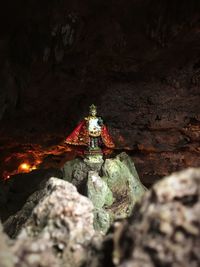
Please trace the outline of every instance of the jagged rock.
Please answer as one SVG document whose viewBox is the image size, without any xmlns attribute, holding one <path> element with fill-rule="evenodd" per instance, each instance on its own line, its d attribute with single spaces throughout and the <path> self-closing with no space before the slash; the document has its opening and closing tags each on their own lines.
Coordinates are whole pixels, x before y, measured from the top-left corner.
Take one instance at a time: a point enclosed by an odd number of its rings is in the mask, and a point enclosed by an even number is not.
<svg viewBox="0 0 200 267">
<path fill-rule="evenodd" d="M 109 266 L 132 267 L 160 267 L 164 266 L 177 267 L 187 267 L 189 266 L 196 267 L 200 266 L 200 255 L 199 257 L 200 246 L 200 169 L 188 169 L 181 172 L 173 174 L 157 183 L 150 191 L 146 193 L 141 202 L 135 206 L 132 216 L 127 220 L 117 224 L 116 230 L 110 239 L 105 240 L 103 254 L 104 261 L 100 264 L 95 266 Z M 108 246 L 106 252 L 104 249 Z"/>
<path fill-rule="evenodd" d="M 101 155 L 86 155 L 88 156 L 84 158 L 84 162 L 85 162 L 89 169 L 89 170 L 93 171 L 97 171 L 99 173 L 101 170 L 102 166 L 104 162 L 103 156 Z"/>
<path fill-rule="evenodd" d="M 78 158 L 70 161 L 68 161 L 66 162 L 62 169 L 63 175 L 63 179 L 67 181 L 72 183 L 78 187 L 79 187 L 79 184 L 82 184 L 82 181 L 87 178 L 88 167 L 87 166 L 84 161 Z"/>
<path fill-rule="evenodd" d="M 110 226 L 112 220 L 111 220 L 109 212 L 108 212 L 102 207 L 111 206 L 114 200 L 113 195 L 106 182 L 98 175 L 97 171 L 89 171 L 88 175 L 87 188 L 87 195 L 94 205 L 95 209 L 94 212 L 94 226 L 95 230 L 100 231 L 104 233 L 106 233 Z"/>
<path fill-rule="evenodd" d="M 62 169 L 63 174 L 63 178 L 68 181 L 69 181 L 76 186 L 78 191 L 89 198 L 92 202 L 94 206 L 94 225 L 95 229 L 101 231 L 105 233 L 110 226 L 111 221 L 109 213 L 105 210 L 103 208 L 104 205 L 111 205 L 113 202 L 113 198 L 111 190 L 108 188 L 107 183 L 103 181 L 98 172 L 100 172 L 103 162 L 102 160 L 98 163 L 92 162 L 86 159 L 76 159 L 66 163 Z"/>
<path fill-rule="evenodd" d="M 94 213 L 94 226 L 95 230 L 99 231 L 103 233 L 106 233 L 108 230 L 110 226 L 112 221 L 113 221 L 113 217 L 112 219 L 110 213 L 103 208 L 95 208 Z"/>
<path fill-rule="evenodd" d="M 15 247 L 15 251 L 20 258 L 25 257 L 24 262 L 29 261 L 29 257 L 34 260 L 34 256 L 22 256 L 27 254 L 29 255 L 34 253 L 37 261 L 39 251 L 43 256 L 43 252 L 47 251 L 51 254 L 55 255 L 55 258 L 60 258 L 62 262 L 62 256 L 67 254 L 69 261 L 73 265 L 66 265 L 69 263 L 65 263 L 65 266 L 80 266 L 87 257 L 87 251 L 90 240 L 94 234 L 93 221 L 93 206 L 89 199 L 80 195 L 72 184 L 57 178 L 51 178 L 43 185 L 43 189 L 34 193 L 29 199 L 21 211 L 11 218 L 6 223 L 7 230 L 10 226 L 18 224 L 18 231 L 21 227 L 21 231 L 17 236 L 17 240 Z M 45 266 L 55 266 L 48 264 L 48 257 L 46 257 Z M 79 248 L 79 260 L 77 263 L 77 248 Z M 38 265 L 29 265 L 33 267 Z M 21 244 L 27 244 L 24 246 Z"/>
<path fill-rule="evenodd" d="M 33 193 L 41 188 L 40 184 L 43 182 L 44 183 L 51 177 L 62 177 L 62 172 L 57 169 L 39 169 L 33 171 L 29 173 L 24 173 L 18 174 L 14 176 L 10 179 L 6 181 L 0 180 L 0 218 L 2 222 L 6 221 L 10 216 L 15 214 L 22 209 L 27 200 Z M 31 180 L 31 186 L 29 185 Z M 37 200 L 35 204 L 37 204 Z"/>
<path fill-rule="evenodd" d="M 14 255 L 11 250 L 8 244 L 8 239 L 5 234 L 4 234 L 2 230 L 2 226 L 0 222 L 0 266 L 3 267 L 14 267 L 14 263 L 15 259 Z"/>
<path fill-rule="evenodd" d="M 97 172 L 93 171 L 89 171 L 88 175 L 87 188 L 87 195 L 88 197 L 92 202 L 96 208 L 101 208 L 105 205 L 109 206 L 112 205 L 113 201 L 113 197 L 112 193 L 107 184 L 98 174 Z"/>
<path fill-rule="evenodd" d="M 140 180 L 132 160 L 126 153 L 122 153 L 114 158 L 107 159 L 103 162 L 102 158 L 93 161 L 93 158 L 77 159 L 74 160 L 65 164 L 62 170 L 64 178 L 77 186 L 79 192 L 80 192 L 90 198 L 95 208 L 94 215 L 94 225 L 96 230 L 100 230 L 105 233 L 108 229 L 110 224 L 114 221 L 114 219 L 127 217 L 135 204 L 141 197 L 144 193 L 146 189 L 142 184 Z"/>
<path fill-rule="evenodd" d="M 70 182 L 76 186 L 78 190 L 81 194 L 86 194 L 87 192 L 86 183 L 89 171 L 95 171 L 99 172 L 101 169 L 102 165 L 104 161 L 102 160 L 99 161 L 101 162 L 91 162 L 85 158 L 84 161 L 82 158 L 78 158 L 71 161 L 66 162 L 62 169 L 63 177 L 63 179 L 69 182 Z"/>
<path fill-rule="evenodd" d="M 116 158 L 112 159 L 106 159 L 102 171 L 104 180 L 105 180 L 113 194 L 115 200 L 113 206 L 111 210 L 115 219 L 119 218 L 123 218 L 128 216 L 132 210 L 133 207 L 137 201 L 141 198 L 144 193 L 146 189 L 142 184 L 140 180 L 136 170 L 133 162 L 129 156 L 125 153 L 120 153 Z"/>
<path fill-rule="evenodd" d="M 37 191 L 30 196 L 21 210 L 20 210 L 15 214 L 11 216 L 4 222 L 3 227 L 4 225 L 4 230 L 12 239 L 16 238 L 19 233 L 22 229 L 26 222 L 32 214 L 33 210 L 35 207 L 44 196 L 45 196 L 46 192 L 46 191 L 42 189 Z"/>
<path fill-rule="evenodd" d="M 28 239 L 10 240 L 2 231 L 2 226 L 0 223 L 0 267 L 17 267 L 21 266 L 28 267 L 60 267 L 59 261 L 52 252 L 50 245 L 48 240 L 36 240 Z"/>
<path fill-rule="evenodd" d="M 35 239 L 37 240 L 32 239 L 20 238 L 14 244 L 12 248 L 12 250 L 15 256 L 15 263 L 14 267 L 22 266 L 31 267 L 60 267 L 60 262 L 59 260 L 52 252 L 51 244 L 49 244 L 49 241 L 44 239 Z"/>
</svg>

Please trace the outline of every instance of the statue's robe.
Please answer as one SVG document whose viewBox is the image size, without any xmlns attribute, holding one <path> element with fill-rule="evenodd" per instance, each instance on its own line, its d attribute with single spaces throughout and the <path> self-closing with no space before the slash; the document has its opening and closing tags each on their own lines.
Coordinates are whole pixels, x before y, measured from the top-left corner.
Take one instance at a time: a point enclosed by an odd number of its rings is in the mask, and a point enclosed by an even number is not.
<svg viewBox="0 0 200 267">
<path fill-rule="evenodd" d="M 66 138 L 65 143 L 72 145 L 81 146 L 88 146 L 90 138 L 89 135 L 87 124 L 87 120 L 85 118 L 84 120 L 80 122 L 70 135 Z M 107 128 L 104 124 L 101 128 L 101 139 L 106 148 L 114 148 L 115 145 L 114 144 L 112 138 L 109 133 Z"/>
</svg>

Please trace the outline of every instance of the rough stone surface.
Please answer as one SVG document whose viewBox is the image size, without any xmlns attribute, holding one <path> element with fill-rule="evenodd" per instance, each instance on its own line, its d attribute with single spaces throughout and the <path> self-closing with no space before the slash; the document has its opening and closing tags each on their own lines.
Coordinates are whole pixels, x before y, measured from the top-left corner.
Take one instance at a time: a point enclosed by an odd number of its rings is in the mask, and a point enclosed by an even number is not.
<svg viewBox="0 0 200 267">
<path fill-rule="evenodd" d="M 4 229 L 7 234 L 12 238 L 16 238 L 19 233 L 22 229 L 24 225 L 31 215 L 35 206 L 39 203 L 40 199 L 44 197 L 46 192 L 44 191 L 46 190 L 40 190 L 42 191 L 37 191 L 30 196 L 23 207 L 15 214 L 10 216 L 4 223 Z"/>
<path fill-rule="evenodd" d="M 105 181 L 101 178 L 97 172 L 93 171 L 89 171 L 88 175 L 87 188 L 87 195 L 88 197 L 92 202 L 96 208 L 101 208 L 105 205 L 109 206 L 112 205 L 113 201 L 113 196 L 112 192 Z"/>
<path fill-rule="evenodd" d="M 65 163 L 62 169 L 63 175 L 63 179 L 69 182 L 71 182 L 78 187 L 79 187 L 84 179 L 86 179 L 88 170 L 88 168 L 86 164 L 84 162 L 77 158 L 77 159 L 72 160 Z"/>
<path fill-rule="evenodd" d="M 28 267 L 60 267 L 60 262 L 52 252 L 52 250 L 48 240 L 40 239 L 41 240 L 27 239 L 10 240 L 2 231 L 2 226 L 0 223 L 0 266 L 3 267 L 23 267 L 21 266 Z"/>
<path fill-rule="evenodd" d="M 113 220 L 113 217 L 111 213 L 107 211 L 103 208 L 95 208 L 94 213 L 94 226 L 95 230 L 105 234 L 107 232 L 111 225 Z"/>
<path fill-rule="evenodd" d="M 109 228 L 111 224 L 112 220 L 109 213 L 105 209 L 105 207 L 108 207 L 112 205 L 114 201 L 113 194 L 107 184 L 99 175 L 96 171 L 89 171 L 88 175 L 87 186 L 87 195 L 94 205 L 95 208 L 94 213 L 94 226 L 95 230 L 98 230 L 103 232 L 106 233 Z"/>
<path fill-rule="evenodd" d="M 112 159 L 106 159 L 105 163 L 102 170 L 103 176 L 107 183 L 109 188 L 113 193 L 114 198 L 119 202 L 124 200 L 125 198 L 128 203 L 127 209 L 121 210 L 121 214 L 119 214 L 119 217 L 127 216 L 127 214 L 125 215 L 122 213 L 124 212 L 129 214 L 137 201 L 140 200 L 146 189 L 141 182 L 138 175 L 133 162 L 129 156 L 125 153 L 120 153 L 116 158 Z M 115 217 L 117 218 L 117 213 Z"/>
<path fill-rule="evenodd" d="M 62 172 L 58 169 L 39 169 L 41 170 L 36 170 L 29 173 L 24 173 L 13 176 L 12 178 L 6 181 L 0 180 L 0 218 L 3 222 L 7 220 L 10 216 L 16 214 L 16 212 L 20 211 L 26 202 L 30 195 L 41 188 L 41 183 L 45 183 L 50 177 L 62 177 Z M 36 198 L 34 203 L 31 203 L 36 205 L 38 201 Z M 30 185 L 31 182 L 31 187 Z M 20 220 L 23 218 L 19 219 Z"/>
<path fill-rule="evenodd" d="M 62 169 L 61 168 L 63 175 L 63 179 L 69 182 L 70 182 L 76 186 L 79 192 L 83 194 L 87 194 L 86 182 L 88 178 L 88 173 L 91 171 L 95 171 L 99 173 L 101 169 L 103 162 L 103 160 L 97 163 L 90 162 L 89 160 L 81 158 L 77 158 L 77 159 L 72 160 L 65 163 Z"/>
<path fill-rule="evenodd" d="M 14 263 L 15 259 L 14 255 L 11 250 L 8 244 L 9 242 L 8 238 L 6 236 L 3 232 L 1 222 L 0 224 L 0 266 L 3 267 L 14 267 Z"/>
<path fill-rule="evenodd" d="M 17 231 L 21 230 L 17 236 L 17 241 L 15 245 L 15 251 L 20 259 L 21 258 L 25 257 L 24 262 L 33 261 L 39 262 L 39 258 L 38 254 L 44 255 L 44 267 L 48 266 L 48 261 L 52 264 L 54 257 L 56 262 L 59 258 L 61 262 L 67 253 L 70 264 L 64 266 L 79 266 L 84 263 L 87 257 L 87 251 L 90 239 L 94 236 L 93 219 L 93 204 L 85 197 L 80 195 L 72 184 L 57 178 L 50 178 L 47 183 L 43 185 L 43 189 L 34 193 L 28 200 L 23 209 L 6 221 L 6 229 L 13 225 L 18 227 Z M 55 255 L 52 259 L 48 259 L 48 253 Z M 77 259 L 77 248 L 79 255 Z M 33 205 L 36 201 L 38 205 Z"/>
<path fill-rule="evenodd" d="M 189 267 L 187 266 L 198 267 L 200 264 L 200 256 L 199 258 L 200 245 L 200 169 L 193 169 L 191 168 L 165 178 L 159 182 L 148 192 L 144 196 L 141 202 L 136 205 L 131 216 L 128 220 L 121 223 L 115 223 L 114 233 L 104 241 L 104 261 L 98 261 L 101 263 L 95 266 L 109 266 L 130 267 L 162 267 L 166 266 L 175 267 Z"/>
<path fill-rule="evenodd" d="M 65 164 L 62 170 L 64 179 L 69 181 L 78 186 L 78 191 L 85 195 L 91 200 L 95 208 L 94 215 L 94 225 L 96 230 L 102 230 L 105 234 L 113 220 L 121 218 L 127 218 L 136 202 L 140 200 L 146 189 L 141 183 L 133 162 L 129 156 L 125 153 L 120 153 L 119 155 L 113 158 L 105 159 L 105 161 L 98 164 L 94 163 L 91 161 L 86 161 L 82 159 L 77 159 Z"/>
<path fill-rule="evenodd" d="M 29 267 L 60 267 L 61 265 L 60 261 L 55 255 L 52 251 L 51 245 L 48 240 L 42 239 L 31 239 L 21 238 L 18 240 L 16 240 L 12 247 L 12 251 L 15 256 L 15 263 L 14 267 L 22 267 L 20 266 Z"/>
</svg>

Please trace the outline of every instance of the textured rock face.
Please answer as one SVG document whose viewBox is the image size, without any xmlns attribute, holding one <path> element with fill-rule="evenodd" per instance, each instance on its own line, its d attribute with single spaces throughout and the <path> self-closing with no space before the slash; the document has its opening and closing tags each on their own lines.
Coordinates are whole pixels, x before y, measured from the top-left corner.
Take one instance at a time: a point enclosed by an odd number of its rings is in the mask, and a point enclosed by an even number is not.
<svg viewBox="0 0 200 267">
<path fill-rule="evenodd" d="M 35 192 L 28 200 L 23 209 L 14 216 L 10 217 L 5 224 L 7 229 L 13 225 L 18 227 L 17 230 L 21 230 L 17 236 L 17 241 L 16 241 L 13 249 L 19 260 L 21 260 L 29 265 L 29 261 L 33 262 L 31 266 L 38 266 L 39 262 L 43 257 L 43 266 L 57 266 L 59 258 L 59 265 L 61 261 L 67 258 L 65 266 L 79 266 L 85 262 L 87 258 L 87 253 L 89 242 L 94 235 L 93 222 L 93 205 L 88 199 L 80 195 L 72 184 L 56 178 L 51 178 L 40 191 Z M 32 204 L 36 202 L 38 203 L 35 207 Z M 48 255 L 53 255 L 49 259 Z"/>
<path fill-rule="evenodd" d="M 15 261 L 14 267 L 26 266 L 29 267 L 39 267 L 37 266 L 46 267 L 60 267 L 60 262 L 52 252 L 51 246 L 48 241 L 49 240 L 40 239 L 36 240 L 30 239 L 18 239 L 14 244 L 11 249 L 14 255 Z"/>
<path fill-rule="evenodd" d="M 89 171 L 88 175 L 87 186 L 87 195 L 94 205 L 95 209 L 94 212 L 94 226 L 95 230 L 98 230 L 103 232 L 106 233 L 110 226 L 113 219 L 110 213 L 104 208 L 109 207 L 113 204 L 114 200 L 113 195 L 114 192 L 110 189 L 106 181 L 103 180 L 99 175 L 97 171 Z"/>
<path fill-rule="evenodd" d="M 64 179 L 73 183 L 79 188 L 79 192 L 81 192 L 91 200 L 95 207 L 94 214 L 94 225 L 96 230 L 100 230 L 105 233 L 107 231 L 114 219 L 125 218 L 129 215 L 136 202 L 140 200 L 146 189 L 141 182 L 131 158 L 125 153 L 122 153 L 114 158 L 107 159 L 104 161 L 100 161 L 99 164 L 79 159 L 67 162 L 62 169 Z"/>
<path fill-rule="evenodd" d="M 113 252 L 106 258 L 110 258 L 110 265 L 106 265 L 106 261 L 103 266 L 113 266 L 114 262 L 117 266 L 124 267 L 153 267 L 157 266 L 186 267 L 191 266 L 198 267 L 200 263 L 199 251 L 200 247 L 200 169 L 188 169 L 179 173 L 175 173 L 157 183 L 144 197 L 140 203 L 136 205 L 132 216 L 125 222 L 119 223 L 113 236 L 112 243 L 110 239 L 110 249 L 113 245 Z"/>
<path fill-rule="evenodd" d="M 190 85 L 191 89 L 190 94 L 187 84 L 191 84 L 192 75 L 191 70 L 192 66 L 186 66 L 183 75 L 181 70 L 174 74 L 172 69 L 168 71 L 169 84 L 165 81 L 156 80 L 150 84 L 147 82 L 133 82 L 117 84 L 105 93 L 102 100 L 105 106 L 105 114 L 116 114 L 114 119 L 110 116 L 111 120 L 110 125 L 114 130 L 112 135 L 116 136 L 115 141 L 118 146 L 123 148 L 125 147 L 134 151 L 133 158 L 140 176 L 146 185 L 150 185 L 156 179 L 167 175 L 172 172 L 191 166 L 196 167 L 200 166 L 199 157 L 200 123 L 199 124 L 200 112 L 199 104 L 195 101 L 200 101 L 199 92 L 199 87 Z M 171 79 L 179 80 L 182 85 L 177 88 L 171 83 Z M 163 88 L 158 91 L 151 88 Z M 120 94 L 123 90 L 123 95 Z"/>
<path fill-rule="evenodd" d="M 109 206 L 112 205 L 113 201 L 114 201 L 112 192 L 105 181 L 99 176 L 97 172 L 93 171 L 90 171 L 88 174 L 87 189 L 88 194 L 88 198 L 91 199 L 92 202 L 96 208 L 101 208 L 105 205 Z"/>
<path fill-rule="evenodd" d="M 114 196 L 116 199 L 120 199 L 127 198 L 129 203 L 127 209 L 128 214 L 132 209 L 132 208 L 138 200 L 140 200 L 146 189 L 145 188 L 142 184 L 140 180 L 134 164 L 129 156 L 125 153 L 120 153 L 116 158 L 112 159 L 106 159 L 102 172 L 105 179 L 108 185 L 112 192 L 114 192 Z M 121 214 L 120 218 L 123 215 Z"/>
<path fill-rule="evenodd" d="M 41 189 L 41 183 L 45 183 L 50 177 L 61 177 L 63 173 L 57 169 L 40 169 L 42 170 L 37 170 L 30 173 L 24 174 L 19 174 L 13 177 L 5 182 L 1 180 L 0 183 L 0 218 L 3 222 L 8 219 L 8 217 L 14 214 L 22 208 L 31 194 L 40 189 Z M 30 208 L 30 212 L 34 207 L 38 202 L 35 198 L 35 202 L 31 201 L 29 202 Z M 12 229 L 8 229 L 11 236 L 11 232 L 15 227 L 12 227 Z M 29 217 L 26 213 L 25 218 Z M 21 216 L 20 221 L 24 219 Z M 31 180 L 31 186 L 29 185 Z"/>
<path fill-rule="evenodd" d="M 76 188 L 71 184 L 56 178 L 52 178 L 30 197 L 27 203 L 20 212 L 10 219 L 10 224 L 14 220 L 18 221 L 20 217 L 27 216 L 24 222 L 19 221 L 21 231 L 15 240 L 10 240 L 2 233 L 0 225 L 0 266 L 5 267 L 59 267 L 64 266 L 69 267 L 73 266 L 78 267 L 84 266 L 91 267 L 112 267 L 116 266 L 123 267 L 189 267 L 199 267 L 200 261 L 199 253 L 200 247 L 200 169 L 188 169 L 179 173 L 175 173 L 159 182 L 149 191 L 145 194 L 140 202 L 136 204 L 130 218 L 120 221 L 116 221 L 102 243 L 102 237 L 94 234 L 93 223 L 93 207 L 90 201 L 77 193 Z M 102 222 L 103 227 L 107 227 L 107 218 L 105 213 Z M 118 157 L 123 162 L 126 158 L 123 154 Z M 105 210 L 100 207 L 98 211 L 102 212 Z M 33 211 L 30 213 L 31 206 Z M 32 205 L 35 201 L 36 205 Z"/>
<path fill-rule="evenodd" d="M 14 267 L 14 256 L 8 244 L 8 239 L 2 231 L 2 226 L 0 223 L 0 266 L 3 267 Z"/>
</svg>

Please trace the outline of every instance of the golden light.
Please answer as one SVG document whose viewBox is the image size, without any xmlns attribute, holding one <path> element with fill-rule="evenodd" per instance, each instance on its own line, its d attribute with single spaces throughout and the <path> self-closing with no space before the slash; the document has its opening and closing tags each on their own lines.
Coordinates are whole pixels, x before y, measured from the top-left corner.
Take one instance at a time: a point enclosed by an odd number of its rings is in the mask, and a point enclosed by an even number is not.
<svg viewBox="0 0 200 267">
<path fill-rule="evenodd" d="M 72 150 L 72 159 L 74 156 L 72 148 L 67 148 L 63 145 L 57 145 L 45 150 L 41 146 L 37 145 L 34 147 L 33 145 L 32 150 L 28 150 L 27 152 L 19 152 L 9 155 L 5 160 L 6 169 L 2 171 L 2 176 L 4 180 L 10 179 L 13 176 L 20 173 L 28 173 L 30 172 L 41 168 L 41 164 L 48 155 L 59 156 L 67 153 L 66 152 L 66 151 L 71 152 Z M 53 165 L 52 161 L 51 163 L 45 162 L 46 165 L 43 165 L 42 168 L 48 168 L 48 167 Z M 61 160 L 61 163 L 58 163 L 59 167 L 61 166 L 62 162 Z"/>
<path fill-rule="evenodd" d="M 37 165 L 36 167 L 35 165 L 30 169 L 33 170 L 37 169 Z"/>
<path fill-rule="evenodd" d="M 30 164 L 26 163 L 22 163 L 19 167 L 19 169 L 18 167 L 19 171 L 24 172 L 28 172 L 32 169 L 31 168 Z"/>
</svg>

